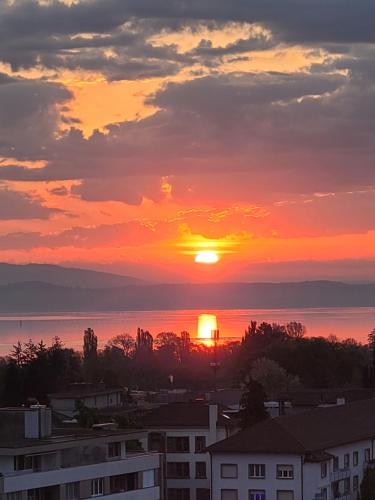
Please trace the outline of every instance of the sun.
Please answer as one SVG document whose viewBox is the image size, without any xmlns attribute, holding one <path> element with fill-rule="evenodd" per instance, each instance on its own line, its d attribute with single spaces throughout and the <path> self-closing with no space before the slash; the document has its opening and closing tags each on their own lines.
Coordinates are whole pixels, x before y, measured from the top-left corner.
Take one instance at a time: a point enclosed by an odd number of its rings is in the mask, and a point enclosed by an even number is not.
<svg viewBox="0 0 375 500">
<path fill-rule="evenodd" d="M 197 253 L 195 257 L 195 262 L 201 264 L 215 264 L 219 261 L 219 257 L 217 253 L 215 251 L 209 250 L 205 250 Z"/>
</svg>

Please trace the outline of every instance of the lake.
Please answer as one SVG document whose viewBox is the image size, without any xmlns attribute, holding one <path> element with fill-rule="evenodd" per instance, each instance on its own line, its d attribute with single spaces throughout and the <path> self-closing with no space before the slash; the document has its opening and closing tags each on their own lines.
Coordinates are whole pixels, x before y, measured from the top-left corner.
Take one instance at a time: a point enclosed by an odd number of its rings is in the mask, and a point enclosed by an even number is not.
<svg viewBox="0 0 375 500">
<path fill-rule="evenodd" d="M 99 339 L 99 345 L 103 346 L 109 338 L 121 333 L 129 333 L 135 336 L 137 327 L 149 330 L 154 336 L 162 331 L 173 331 L 178 334 L 183 330 L 189 331 L 192 338 L 197 336 L 198 316 L 203 313 L 216 315 L 221 340 L 231 339 L 236 340 L 240 339 L 250 320 L 285 323 L 295 320 L 306 324 L 308 336 L 323 336 L 336 335 L 339 339 L 352 338 L 362 342 L 366 342 L 367 336 L 375 326 L 375 308 L 320 308 L 318 309 L 264 309 L 204 311 L 199 310 L 148 311 L 92 313 L 68 313 L 52 315 L 6 315 L 0 316 L 0 355 L 7 354 L 17 340 L 25 341 L 31 338 L 36 342 L 42 339 L 49 345 L 51 337 L 58 335 L 67 346 L 81 349 L 83 332 L 85 328 L 92 327 Z"/>
</svg>

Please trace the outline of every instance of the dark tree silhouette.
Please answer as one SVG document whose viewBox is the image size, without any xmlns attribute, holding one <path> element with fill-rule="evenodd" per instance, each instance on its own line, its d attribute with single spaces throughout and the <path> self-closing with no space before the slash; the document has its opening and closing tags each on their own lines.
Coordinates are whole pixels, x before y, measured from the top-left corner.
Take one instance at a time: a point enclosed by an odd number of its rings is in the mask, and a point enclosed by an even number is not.
<svg viewBox="0 0 375 500">
<path fill-rule="evenodd" d="M 264 406 L 266 395 L 261 384 L 250 378 L 246 381 L 245 391 L 240 401 L 241 409 L 239 413 L 241 420 L 241 424 L 242 428 L 247 428 L 268 418 L 268 414 Z"/>
</svg>

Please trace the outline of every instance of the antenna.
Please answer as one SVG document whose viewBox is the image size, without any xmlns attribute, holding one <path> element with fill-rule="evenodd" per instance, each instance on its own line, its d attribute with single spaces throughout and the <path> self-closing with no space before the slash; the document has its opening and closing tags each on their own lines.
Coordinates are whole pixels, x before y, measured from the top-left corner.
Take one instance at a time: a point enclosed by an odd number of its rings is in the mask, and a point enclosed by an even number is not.
<svg viewBox="0 0 375 500">
<path fill-rule="evenodd" d="M 219 340 L 219 331 L 220 330 L 216 329 L 211 331 L 211 338 L 212 338 L 214 342 L 213 351 L 213 360 L 210 364 L 211 368 L 213 369 L 214 375 L 214 392 L 217 392 L 217 373 L 220 367 L 220 363 L 217 358 L 217 347 Z"/>
</svg>

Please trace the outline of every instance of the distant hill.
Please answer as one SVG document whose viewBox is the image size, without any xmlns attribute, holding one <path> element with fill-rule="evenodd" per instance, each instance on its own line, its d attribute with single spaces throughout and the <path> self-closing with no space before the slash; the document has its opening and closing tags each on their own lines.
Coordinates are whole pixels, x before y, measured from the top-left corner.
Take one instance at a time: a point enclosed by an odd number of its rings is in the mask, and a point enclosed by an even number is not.
<svg viewBox="0 0 375 500">
<path fill-rule="evenodd" d="M 375 284 L 346 284 L 338 282 L 317 281 L 315 282 L 287 283 L 250 283 L 194 284 L 136 285 L 113 288 L 81 288 L 64 287 L 38 282 L 16 283 L 0 286 L 0 313 L 24 313 L 89 311 L 199 309 L 281 308 L 355 307 L 370 306 L 375 308 Z"/>
<path fill-rule="evenodd" d="M 141 285 L 146 283 L 141 280 L 133 277 L 117 275 L 115 274 L 75 268 L 68 268 L 56 265 L 40 264 L 15 265 L 15 264 L 0 263 L 0 286 L 10 284 L 25 282 L 42 282 L 65 287 L 98 288 L 108 288 L 132 285 Z"/>
</svg>

